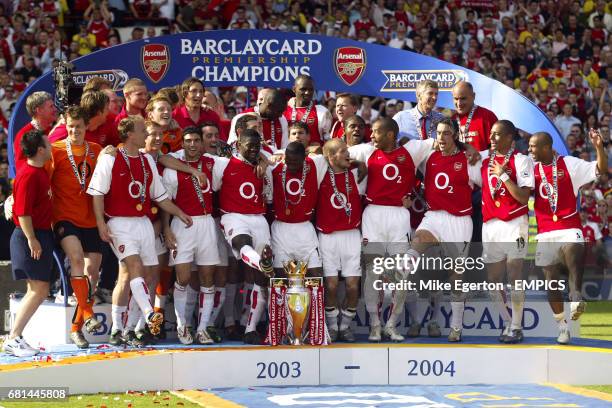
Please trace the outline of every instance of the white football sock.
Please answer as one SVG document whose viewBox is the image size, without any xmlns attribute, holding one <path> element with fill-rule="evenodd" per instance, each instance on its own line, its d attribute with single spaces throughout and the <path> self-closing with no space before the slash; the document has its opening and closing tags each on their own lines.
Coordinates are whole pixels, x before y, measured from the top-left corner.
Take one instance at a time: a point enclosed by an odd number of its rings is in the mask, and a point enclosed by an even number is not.
<svg viewBox="0 0 612 408">
<path fill-rule="evenodd" d="M 525 300 L 525 291 L 511 290 L 512 314 L 512 320 L 511 329 L 513 330 L 522 328 L 523 309 Z"/>
<path fill-rule="evenodd" d="M 197 331 L 204 330 L 208 327 L 210 319 L 214 304 L 215 291 L 215 287 L 202 287 L 201 285 L 199 296 L 199 321 Z"/>
<path fill-rule="evenodd" d="M 451 310 L 452 310 L 450 326 L 453 328 L 461 330 L 463 327 L 463 316 L 465 301 L 451 301 Z"/>
<path fill-rule="evenodd" d="M 124 328 L 124 318 L 126 318 L 125 314 L 127 310 L 127 306 L 119 306 L 112 303 L 111 311 L 112 319 L 113 331 L 118 330 L 123 332 Z"/>
<path fill-rule="evenodd" d="M 177 327 L 182 327 L 186 326 L 186 320 L 185 313 L 187 298 L 186 287 L 181 285 L 177 282 L 175 282 L 174 287 L 174 296 L 173 294 L 174 302 L 174 306 L 175 310 Z"/>
<path fill-rule="evenodd" d="M 335 307 L 328 307 L 330 308 L 325 308 L 325 313 L 327 326 L 329 330 L 338 330 L 338 320 L 339 310 Z"/>
<path fill-rule="evenodd" d="M 193 327 L 194 315 L 195 310 L 198 302 L 199 291 L 194 290 L 189 284 L 186 287 L 187 301 L 186 299 L 185 315 L 186 325 L 192 327 Z"/>
<path fill-rule="evenodd" d="M 339 329 L 341 331 L 348 329 L 356 314 L 356 310 L 354 309 L 342 309 L 341 314 Z"/>
<path fill-rule="evenodd" d="M 225 327 L 233 326 L 235 324 L 234 315 L 235 300 L 236 294 L 237 285 L 234 283 L 227 283 L 226 286 L 226 298 L 223 304 L 223 308 L 225 324 Z"/>
<path fill-rule="evenodd" d="M 135 330 L 135 328 L 142 314 L 134 295 L 130 295 L 130 299 L 128 303 L 127 310 L 127 317 L 124 329 L 124 331 L 131 331 Z"/>
<path fill-rule="evenodd" d="M 130 280 L 130 286 L 132 293 L 132 295 L 135 299 L 142 313 L 146 317 L 154 310 L 151 304 L 149 291 L 147 285 L 142 277 L 138 277 Z"/>
<path fill-rule="evenodd" d="M 226 297 L 226 287 L 219 287 L 215 289 L 213 307 L 210 318 L 209 326 L 215 326 L 218 317 L 223 307 Z"/>
<path fill-rule="evenodd" d="M 563 330 L 567 328 L 567 322 L 565 316 L 565 312 L 561 312 L 561 313 L 553 315 L 558 324 L 558 326 L 559 330 Z"/>
<path fill-rule="evenodd" d="M 512 319 L 507 309 L 506 304 L 504 300 L 504 295 L 501 291 L 497 290 L 492 290 L 488 292 L 494 306 L 498 312 L 502 319 L 504 323 L 504 327 L 508 327 L 509 324 Z"/>
<path fill-rule="evenodd" d="M 240 323 L 241 326 L 247 326 L 248 318 L 250 313 L 252 293 L 253 288 L 254 284 L 245 282 L 243 286 L 242 297 L 243 295 L 242 302 L 242 309 Z"/>
<path fill-rule="evenodd" d="M 246 327 L 245 333 L 251 332 L 256 330 L 257 323 L 258 323 L 265 308 L 265 300 L 262 288 L 258 285 L 254 283 L 251 295 L 251 307 Z"/>
</svg>

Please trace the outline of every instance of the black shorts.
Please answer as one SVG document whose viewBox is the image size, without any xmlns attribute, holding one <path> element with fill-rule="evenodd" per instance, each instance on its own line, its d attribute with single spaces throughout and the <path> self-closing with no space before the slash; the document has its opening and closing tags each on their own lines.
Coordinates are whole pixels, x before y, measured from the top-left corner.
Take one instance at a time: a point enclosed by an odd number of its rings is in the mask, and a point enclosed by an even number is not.
<svg viewBox="0 0 612 408">
<path fill-rule="evenodd" d="M 16 280 L 29 279 L 50 282 L 52 274 L 53 262 L 54 238 L 51 230 L 35 230 L 35 235 L 40 244 L 42 249 L 42 253 L 39 260 L 35 260 L 31 257 L 31 253 L 26 236 L 21 228 L 17 227 L 11 236 L 10 245 L 11 262 L 13 278 Z"/>
<path fill-rule="evenodd" d="M 84 252 L 87 253 L 93 252 L 98 253 L 102 253 L 102 242 L 99 236 L 98 229 L 96 228 L 83 228 L 75 225 L 68 221 L 60 221 L 55 224 L 53 228 L 58 245 L 61 244 L 61 240 L 68 236 L 75 235 L 80 241 Z"/>
</svg>

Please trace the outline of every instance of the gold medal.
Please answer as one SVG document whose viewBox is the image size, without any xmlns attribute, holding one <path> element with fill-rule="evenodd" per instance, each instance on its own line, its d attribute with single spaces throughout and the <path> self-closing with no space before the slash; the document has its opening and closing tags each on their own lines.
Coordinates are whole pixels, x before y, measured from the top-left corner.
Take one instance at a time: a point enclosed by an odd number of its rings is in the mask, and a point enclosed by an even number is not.
<svg viewBox="0 0 612 408">
<path fill-rule="evenodd" d="M 151 209 L 151 213 L 155 215 L 156 214 L 158 213 L 158 208 L 154 206 Z"/>
<path fill-rule="evenodd" d="M 143 207 L 141 203 L 138 203 L 136 206 L 137 211 L 142 211 L 143 209 Z"/>
<path fill-rule="evenodd" d="M 552 218 L 554 222 L 557 222 L 558 218 L 556 214 L 554 214 Z"/>
<path fill-rule="evenodd" d="M 291 214 L 291 210 L 288 208 L 286 208 L 285 213 L 286 215 L 290 215 Z"/>
<path fill-rule="evenodd" d="M 495 201 L 495 206 L 499 208 L 501 205 L 502 204 L 498 201 Z"/>
</svg>

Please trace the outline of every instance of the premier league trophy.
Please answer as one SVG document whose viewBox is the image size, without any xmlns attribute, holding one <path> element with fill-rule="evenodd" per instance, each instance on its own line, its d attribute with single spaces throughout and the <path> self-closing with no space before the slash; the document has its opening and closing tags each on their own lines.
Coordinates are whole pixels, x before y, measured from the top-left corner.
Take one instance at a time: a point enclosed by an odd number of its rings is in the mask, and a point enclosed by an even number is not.
<svg viewBox="0 0 612 408">
<path fill-rule="evenodd" d="M 306 278 L 307 266 L 305 262 L 292 260 L 283 264 L 288 278 L 271 278 L 270 283 L 269 327 L 266 342 L 271 345 L 279 345 L 286 337 L 290 345 L 303 345 L 305 339 L 309 337 L 311 345 L 318 345 L 327 344 L 327 331 L 325 326 L 323 278 Z"/>
</svg>

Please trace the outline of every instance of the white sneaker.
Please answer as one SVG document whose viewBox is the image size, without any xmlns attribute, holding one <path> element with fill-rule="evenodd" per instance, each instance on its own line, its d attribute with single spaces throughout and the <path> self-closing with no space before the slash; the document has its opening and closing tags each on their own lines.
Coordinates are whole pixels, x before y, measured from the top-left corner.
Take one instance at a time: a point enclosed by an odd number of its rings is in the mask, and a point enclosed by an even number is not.
<svg viewBox="0 0 612 408">
<path fill-rule="evenodd" d="M 187 326 L 182 326 L 184 327 L 178 327 L 177 329 L 177 333 L 179 341 L 183 344 L 188 345 L 193 344 L 194 339 L 191 333 L 191 332 Z"/>
<path fill-rule="evenodd" d="M 210 335 L 207 330 L 199 330 L 196 335 L 196 338 L 199 344 L 207 345 L 214 344 L 214 340 L 210 337 Z"/>
<path fill-rule="evenodd" d="M 12 355 L 18 357 L 31 357 L 39 353 L 41 351 L 34 348 L 29 345 L 22 336 L 11 339 L 7 339 L 3 345 L 3 349 L 6 354 Z"/>
<path fill-rule="evenodd" d="M 558 335 L 557 342 L 558 344 L 565 345 L 569 344 L 571 338 L 569 328 L 565 328 L 560 330 L 559 337 Z"/>
<path fill-rule="evenodd" d="M 578 320 L 581 315 L 582 315 L 586 308 L 586 302 L 583 300 L 579 301 L 573 302 L 570 303 L 570 319 L 573 320 Z"/>
<path fill-rule="evenodd" d="M 375 326 L 371 326 L 370 333 L 368 339 L 371 342 L 380 342 L 381 340 L 381 328 L 380 324 Z"/>
<path fill-rule="evenodd" d="M 396 342 L 400 342 L 404 341 L 404 336 L 403 336 L 397 332 L 396 328 L 393 326 L 385 326 L 383 333 L 386 337 L 387 337 L 392 341 Z"/>
</svg>

